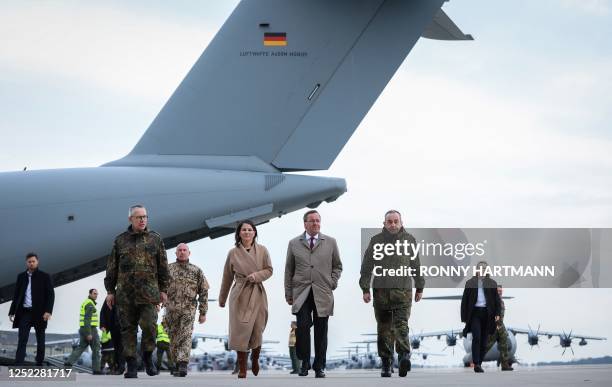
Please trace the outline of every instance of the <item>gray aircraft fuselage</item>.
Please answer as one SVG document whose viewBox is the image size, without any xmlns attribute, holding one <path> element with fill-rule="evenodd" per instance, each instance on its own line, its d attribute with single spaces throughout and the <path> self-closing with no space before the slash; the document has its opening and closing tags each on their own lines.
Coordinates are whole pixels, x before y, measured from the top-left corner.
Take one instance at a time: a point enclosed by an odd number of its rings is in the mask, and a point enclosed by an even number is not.
<svg viewBox="0 0 612 387">
<path fill-rule="evenodd" d="M 208 236 L 214 237 L 231 233 L 234 222 L 248 217 L 260 223 L 307 206 L 333 200 L 346 191 L 346 182 L 342 179 L 274 173 L 182 168 L 117 167 L 90 168 L 0 173 L 0 245 L 2 249 L 2 270 L 0 276 L 1 302 L 10 300 L 16 275 L 25 269 L 25 254 L 29 251 L 36 251 L 41 257 L 41 269 L 55 275 L 56 286 L 99 272 L 103 270 L 115 236 L 124 231 L 127 224 L 128 208 L 137 203 L 143 203 L 148 209 L 151 227 L 163 236 L 167 248 Z"/>
</svg>

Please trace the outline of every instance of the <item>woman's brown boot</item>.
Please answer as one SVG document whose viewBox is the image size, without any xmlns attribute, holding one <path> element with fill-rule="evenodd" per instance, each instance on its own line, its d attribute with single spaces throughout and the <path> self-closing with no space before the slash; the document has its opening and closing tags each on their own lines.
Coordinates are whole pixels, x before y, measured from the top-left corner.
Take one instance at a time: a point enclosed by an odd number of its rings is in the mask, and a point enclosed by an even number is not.
<svg viewBox="0 0 612 387">
<path fill-rule="evenodd" d="M 259 369 L 259 358 L 261 347 L 260 345 L 259 347 L 252 349 L 251 355 L 252 369 L 252 373 L 256 376 L 258 375 Z"/>
<path fill-rule="evenodd" d="M 248 352 L 241 351 L 237 351 L 237 359 L 239 368 L 238 377 L 239 378 L 246 378 L 247 371 L 247 360 Z"/>
</svg>

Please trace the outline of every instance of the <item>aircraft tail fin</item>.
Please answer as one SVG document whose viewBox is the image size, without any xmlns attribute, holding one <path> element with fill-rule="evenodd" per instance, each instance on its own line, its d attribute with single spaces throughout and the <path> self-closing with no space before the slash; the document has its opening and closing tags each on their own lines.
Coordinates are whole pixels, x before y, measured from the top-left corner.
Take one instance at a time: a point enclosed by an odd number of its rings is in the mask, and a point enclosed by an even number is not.
<svg viewBox="0 0 612 387">
<path fill-rule="evenodd" d="M 445 0 L 262 0 L 258 1 L 241 1 L 134 148 L 126 157 L 106 165 L 159 165 L 167 162 L 180 163 L 186 160 L 193 165 L 224 163 L 227 157 L 233 158 L 233 168 L 238 168 L 251 158 L 256 158 L 269 167 L 282 171 L 321 170 L 329 167 L 417 41 L 439 10 Z"/>
</svg>

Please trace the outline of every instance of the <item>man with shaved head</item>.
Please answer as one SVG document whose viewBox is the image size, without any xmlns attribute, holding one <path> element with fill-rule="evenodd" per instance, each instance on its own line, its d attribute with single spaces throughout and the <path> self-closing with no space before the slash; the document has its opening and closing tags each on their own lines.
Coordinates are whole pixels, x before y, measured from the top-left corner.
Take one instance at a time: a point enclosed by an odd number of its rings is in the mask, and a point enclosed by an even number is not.
<svg viewBox="0 0 612 387">
<path fill-rule="evenodd" d="M 398 375 L 404 378 L 411 369 L 410 354 L 409 329 L 408 322 L 411 312 L 413 288 L 413 278 L 415 287 L 414 302 L 420 302 L 426 280 L 420 275 L 420 259 L 418 253 L 415 254 L 412 247 L 407 251 L 388 255 L 379 260 L 374 259 L 374 246 L 378 245 L 393 244 L 397 242 L 407 242 L 411 246 L 416 245 L 415 238 L 404 229 L 401 214 L 396 210 L 390 210 L 385 213 L 382 231 L 372 237 L 362 260 L 361 273 L 359 284 L 363 292 L 363 299 L 366 304 L 373 300 L 374 311 L 377 324 L 377 336 L 378 354 L 381 358 L 382 367 L 381 372 L 381 377 L 391 377 L 394 354 L 394 343 L 398 358 Z M 409 266 L 413 273 L 409 276 L 385 277 L 372 275 L 375 264 L 388 269 L 395 269 Z"/>
<path fill-rule="evenodd" d="M 189 262 L 190 252 L 189 247 L 183 242 L 176 247 L 177 260 L 169 265 L 170 281 L 165 319 L 170 340 L 170 354 L 176 367 L 172 375 L 183 377 L 187 376 L 187 367 L 191 349 L 193 326 L 196 309 L 199 302 L 199 324 L 205 323 L 208 306 L 208 293 L 209 285 L 203 272 L 199 267 Z"/>
</svg>

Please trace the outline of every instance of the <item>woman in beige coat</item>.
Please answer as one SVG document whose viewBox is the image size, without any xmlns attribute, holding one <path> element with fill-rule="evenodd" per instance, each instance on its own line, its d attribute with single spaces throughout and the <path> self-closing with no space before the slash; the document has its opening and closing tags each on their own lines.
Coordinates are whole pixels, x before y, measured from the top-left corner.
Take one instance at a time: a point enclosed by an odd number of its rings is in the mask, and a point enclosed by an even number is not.
<svg viewBox="0 0 612 387">
<path fill-rule="evenodd" d="M 257 376 L 259 369 L 259 358 L 262 342 L 262 337 L 268 318 L 268 308 L 266 292 L 262 282 L 271 277 L 273 271 L 268 251 L 264 246 L 256 243 L 257 229 L 251 221 L 246 220 L 239 223 L 235 233 L 235 247 L 229 251 L 225 265 L 219 297 L 219 306 L 224 308 L 229 294 L 229 348 L 238 352 L 239 378 L 245 378 L 246 374 L 248 350 L 251 349 L 252 373 Z"/>
</svg>

